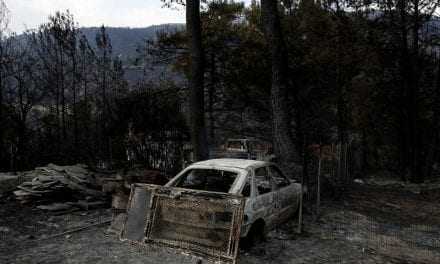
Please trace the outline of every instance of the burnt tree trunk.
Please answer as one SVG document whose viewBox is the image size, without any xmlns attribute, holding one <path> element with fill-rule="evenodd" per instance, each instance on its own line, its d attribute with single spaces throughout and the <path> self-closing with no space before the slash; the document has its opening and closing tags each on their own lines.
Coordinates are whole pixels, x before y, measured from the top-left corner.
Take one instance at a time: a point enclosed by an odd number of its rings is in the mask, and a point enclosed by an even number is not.
<svg viewBox="0 0 440 264">
<path fill-rule="evenodd" d="M 408 3 L 403 0 L 398 1 L 398 8 L 400 15 L 401 51 L 400 72 L 402 80 L 403 97 L 401 108 L 402 116 L 401 116 L 403 135 L 403 150 L 405 157 L 402 162 L 403 168 L 403 172 L 413 182 L 423 182 L 424 176 L 422 169 L 420 132 L 418 128 L 419 118 L 419 108 L 418 104 L 419 92 L 420 67 L 422 66 L 419 60 L 420 39 L 419 32 L 421 26 L 420 5 L 418 0 L 413 1 L 414 14 L 409 17 L 408 10 Z"/>
<path fill-rule="evenodd" d="M 342 28 L 342 23 L 344 23 L 344 18 L 343 11 L 340 6 L 339 1 L 336 1 L 337 32 L 337 39 L 336 44 L 337 48 L 336 57 L 336 90 L 337 100 L 336 104 L 337 112 L 337 128 L 338 140 L 341 146 L 347 142 L 347 125 L 346 110 L 345 90 L 343 78 L 342 59 L 343 56 L 342 51 L 342 47 L 343 39 L 341 39 L 343 35 Z M 340 164 L 341 160 L 338 160 L 338 177 L 341 178 Z"/>
<path fill-rule="evenodd" d="M 186 24 L 188 37 L 190 56 L 190 63 L 189 84 L 190 96 L 189 100 L 190 106 L 190 122 L 191 138 L 194 151 L 194 158 L 196 161 L 200 160 L 204 160 L 208 158 L 208 151 L 206 130 L 205 126 L 204 107 L 204 53 L 202 45 L 202 38 L 200 14 L 200 0 L 186 0 Z"/>
<path fill-rule="evenodd" d="M 58 160 L 56 161 L 61 161 L 61 157 L 60 159 L 62 153 L 61 148 L 61 134 L 60 113 L 60 71 L 59 73 L 60 66 L 58 49 L 56 49 L 56 62 L 55 66 L 56 82 L 56 86 L 55 90 L 56 96 L 56 125 L 56 155 Z"/>
<path fill-rule="evenodd" d="M 64 66 L 66 62 L 65 63 L 64 56 L 64 50 L 60 43 L 60 67 L 61 73 L 60 77 L 61 91 L 61 103 L 62 107 L 61 111 L 62 125 L 62 137 L 64 142 L 67 138 L 67 130 L 66 123 L 67 109 L 66 96 L 65 73 Z M 64 157 L 64 152 L 63 155 Z"/>
<path fill-rule="evenodd" d="M 0 65 L 0 127 L 4 127 L 3 120 L 3 69 L 2 69 L 4 65 L 3 64 L 5 62 L 1 61 L 4 60 L 3 57 L 2 47 L 0 45 L 0 60 L 2 64 L 2 65 Z M 3 135 L 3 129 L 0 129 L 0 169 L 2 169 L 4 164 L 3 165 L 4 159 L 3 155 L 4 151 L 2 151 L 6 148 L 4 146 Z"/>
<path fill-rule="evenodd" d="M 424 175 L 422 171 L 422 159 L 420 133 L 421 132 L 418 128 L 419 120 L 419 107 L 418 103 L 419 93 L 419 83 L 422 64 L 420 63 L 419 56 L 419 51 L 420 47 L 419 43 L 420 39 L 419 35 L 419 31 L 421 27 L 420 6 L 420 0 L 414 0 L 413 3 L 414 7 L 414 11 L 412 27 L 412 41 L 413 39 L 412 48 L 412 61 L 410 70 L 411 72 L 411 78 L 409 96 L 410 109 L 411 113 L 409 116 L 410 118 L 410 141 L 412 145 L 411 166 L 411 182 L 424 182 Z"/>
<path fill-rule="evenodd" d="M 83 139 L 81 142 L 81 154 L 84 158 L 86 155 L 89 160 L 93 156 L 91 153 L 90 132 L 90 122 L 91 120 L 89 112 L 89 100 L 88 95 L 89 97 L 88 88 L 88 78 L 86 70 L 87 70 L 87 48 L 86 43 L 82 38 L 82 42 L 81 51 L 81 73 L 84 103 L 84 111 L 81 117 L 83 121 L 81 130 L 83 134 L 82 135 Z"/>
<path fill-rule="evenodd" d="M 436 76 L 435 89 L 433 111 L 432 125 L 430 133 L 430 144 L 428 150 L 427 148 L 426 161 L 424 175 L 424 179 L 428 179 L 432 177 L 433 171 L 433 166 L 439 157 L 439 153 L 438 149 L 440 149 L 440 138 L 438 132 L 440 129 L 440 61 L 437 61 L 437 71 Z"/>
<path fill-rule="evenodd" d="M 404 0 L 399 0 L 397 7 L 399 11 L 400 21 L 400 56 L 399 67 L 401 78 L 401 87 L 399 105 L 400 114 L 399 118 L 400 124 L 400 131 L 398 131 L 400 140 L 400 172 L 402 180 L 407 181 L 407 176 L 411 173 L 409 163 L 412 150 L 411 149 L 411 145 L 409 141 L 409 126 L 408 117 L 410 110 L 407 109 L 408 94 L 409 86 L 409 76 L 412 72 L 409 72 L 409 61 L 408 36 L 407 22 L 406 1 Z"/>
<path fill-rule="evenodd" d="M 79 147 L 79 143 L 78 132 L 79 134 L 78 125 L 78 121 L 77 100 L 77 75 L 78 75 L 77 71 L 76 48 L 77 47 L 73 46 L 71 52 L 71 56 L 73 69 L 72 74 L 72 79 L 73 101 L 73 110 L 74 132 L 74 161 L 78 163 L 79 153 L 78 154 Z"/>
<path fill-rule="evenodd" d="M 217 80 L 216 71 L 216 62 L 214 53 L 211 53 L 210 60 L 211 67 L 210 72 L 211 82 L 208 89 L 208 101 L 209 123 L 209 134 L 210 144 L 214 145 L 215 143 L 215 129 L 214 110 L 215 92 Z"/>
<path fill-rule="evenodd" d="M 281 26 L 280 16 L 278 12 L 278 4 L 277 0 L 262 0 L 261 4 L 264 26 L 265 37 L 269 46 L 271 54 L 272 68 L 271 102 L 272 112 L 272 122 L 274 150 L 280 161 L 280 165 L 286 169 L 290 169 L 293 164 L 295 153 L 295 149 L 291 134 L 290 125 L 290 121 L 287 110 L 288 68 L 288 59 L 287 52 L 284 41 Z"/>
</svg>

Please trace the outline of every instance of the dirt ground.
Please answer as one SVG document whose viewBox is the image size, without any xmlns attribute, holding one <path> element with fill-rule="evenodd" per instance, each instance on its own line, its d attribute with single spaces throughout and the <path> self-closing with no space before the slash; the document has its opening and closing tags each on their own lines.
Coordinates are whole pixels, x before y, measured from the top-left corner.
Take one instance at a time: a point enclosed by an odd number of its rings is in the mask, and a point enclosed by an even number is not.
<svg viewBox="0 0 440 264">
<path fill-rule="evenodd" d="M 306 214 L 304 221 L 304 231 L 301 235 L 295 234 L 296 224 L 292 221 L 269 233 L 266 241 L 246 251 L 240 250 L 238 262 L 244 264 L 277 263 L 283 264 L 316 263 L 418 263 L 434 264 L 440 263 L 440 195 L 433 193 L 426 195 L 363 185 L 356 185 L 341 201 L 323 202 L 320 220 L 314 221 L 313 215 Z M 30 206 L 21 206 L 11 197 L 0 199 L 0 263 L 127 263 L 131 264 L 140 263 L 198 263 L 198 259 L 185 255 L 177 255 L 161 250 L 140 248 L 118 240 L 116 236 L 106 232 L 108 225 L 95 226 L 82 231 L 53 238 L 49 236 L 71 229 L 101 222 L 109 219 L 111 212 L 107 209 L 102 209 L 84 212 L 80 211 L 62 215 L 56 215 L 45 213 Z"/>
</svg>

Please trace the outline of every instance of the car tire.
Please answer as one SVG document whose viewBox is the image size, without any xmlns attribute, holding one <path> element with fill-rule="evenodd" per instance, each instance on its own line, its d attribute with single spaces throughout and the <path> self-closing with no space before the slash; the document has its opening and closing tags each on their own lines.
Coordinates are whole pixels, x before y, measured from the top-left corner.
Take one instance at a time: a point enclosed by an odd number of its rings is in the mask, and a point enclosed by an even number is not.
<svg viewBox="0 0 440 264">
<path fill-rule="evenodd" d="M 248 232 L 247 236 L 242 239 L 241 244 L 243 249 L 249 249 L 254 246 L 260 243 L 265 241 L 265 223 L 261 220 L 257 220 L 257 221 L 253 223 L 249 231 Z"/>
</svg>

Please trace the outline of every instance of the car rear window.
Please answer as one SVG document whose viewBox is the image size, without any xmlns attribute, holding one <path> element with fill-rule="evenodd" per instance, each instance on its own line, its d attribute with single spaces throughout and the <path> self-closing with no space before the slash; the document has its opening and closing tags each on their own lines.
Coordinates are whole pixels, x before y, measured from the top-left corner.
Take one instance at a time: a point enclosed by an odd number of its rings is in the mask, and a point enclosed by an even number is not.
<svg viewBox="0 0 440 264">
<path fill-rule="evenodd" d="M 233 172 L 223 170 L 207 169 L 191 169 L 186 172 L 181 176 L 179 180 L 175 186 L 178 187 L 196 190 L 219 192 L 228 193 L 238 174 Z"/>
</svg>

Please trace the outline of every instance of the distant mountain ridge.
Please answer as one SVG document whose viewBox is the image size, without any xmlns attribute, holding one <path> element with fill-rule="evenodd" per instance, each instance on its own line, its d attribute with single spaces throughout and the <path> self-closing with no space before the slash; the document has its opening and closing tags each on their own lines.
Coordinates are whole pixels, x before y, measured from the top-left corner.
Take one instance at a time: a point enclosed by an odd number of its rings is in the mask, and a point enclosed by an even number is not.
<svg viewBox="0 0 440 264">
<path fill-rule="evenodd" d="M 183 30 L 185 26 L 184 24 L 163 24 L 159 25 L 155 25 L 143 28 L 114 27 L 106 27 L 106 31 L 110 38 L 114 57 L 118 56 L 126 63 L 137 58 L 138 57 L 137 48 L 142 45 L 147 40 L 155 39 L 158 32 L 164 31 L 171 32 Z M 96 47 L 96 35 L 99 31 L 101 27 L 84 27 L 79 29 L 85 35 L 92 47 Z"/>
</svg>

